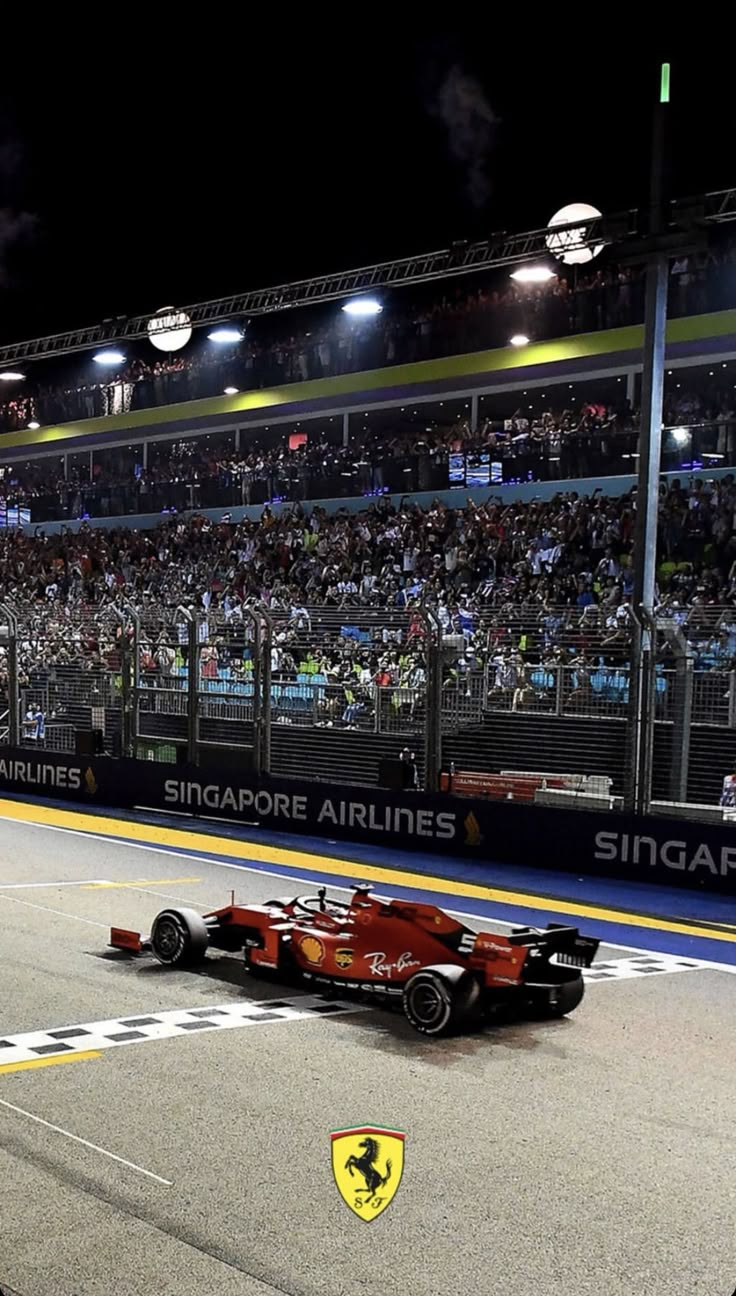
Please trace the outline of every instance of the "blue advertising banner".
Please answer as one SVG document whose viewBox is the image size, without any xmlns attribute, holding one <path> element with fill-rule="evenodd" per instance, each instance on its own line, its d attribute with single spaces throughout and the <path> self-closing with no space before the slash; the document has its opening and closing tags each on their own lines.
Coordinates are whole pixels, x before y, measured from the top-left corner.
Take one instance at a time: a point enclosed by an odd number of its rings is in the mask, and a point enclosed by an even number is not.
<svg viewBox="0 0 736 1296">
<path fill-rule="evenodd" d="M 250 773 L 137 760 L 72 756 L 5 747 L 0 750 L 0 791 L 69 800 L 93 807 L 143 807 L 292 832 L 539 868 L 642 882 L 656 882 L 736 895 L 736 825 L 722 824 L 516 804 L 442 794 L 433 795 L 287 779 L 257 778 Z"/>
</svg>

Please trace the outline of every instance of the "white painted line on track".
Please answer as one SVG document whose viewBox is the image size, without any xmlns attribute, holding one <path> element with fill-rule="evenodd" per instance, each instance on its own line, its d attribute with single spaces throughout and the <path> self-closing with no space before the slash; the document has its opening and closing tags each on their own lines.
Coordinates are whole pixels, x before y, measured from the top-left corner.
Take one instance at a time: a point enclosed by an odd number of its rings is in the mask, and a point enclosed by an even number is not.
<svg viewBox="0 0 736 1296">
<path fill-rule="evenodd" d="M 129 884 L 121 884 L 120 889 L 122 890 L 154 896 L 177 901 L 190 907 L 194 906 L 208 913 L 209 909 L 208 906 L 202 904 L 201 900 L 197 902 L 185 897 L 171 893 L 167 893 L 147 887 L 137 886 Z M 114 890 L 116 885 L 113 881 L 108 880 L 108 885 L 110 890 Z"/>
<path fill-rule="evenodd" d="M 83 886 L 96 884 L 100 885 L 106 880 L 102 879 L 84 879 L 79 881 L 62 881 L 44 882 L 0 884 L 0 891 L 34 889 L 41 889 L 45 888 L 52 889 L 63 887 Z"/>
<path fill-rule="evenodd" d="M 103 929 L 104 930 L 109 930 L 109 924 L 103 923 L 85 918 L 81 916 L 23 900 L 15 896 L 9 896 L 4 894 L 0 894 L 0 901 L 5 901 L 20 905 L 44 912 L 67 918 Z"/>
<path fill-rule="evenodd" d="M 269 869 L 259 868 L 253 864 L 237 863 L 167 847 L 99 834 L 85 830 L 24 821 L 26 826 L 94 839 L 104 844 L 147 851 L 184 860 L 188 860 L 272 878 L 280 878 L 291 883 L 300 882 L 312 888 L 315 884 L 314 877 L 303 878 Z M 711 960 L 693 959 L 701 969 L 719 970 L 736 976 L 736 965 Z M 633 945 L 617 944 L 604 939 L 602 943 L 608 948 L 640 955 L 651 954 L 651 950 Z M 452 909 L 446 909 L 452 916 L 470 919 L 475 922 L 483 921 L 483 915 Z M 502 927 L 511 928 L 525 925 L 522 919 L 513 922 L 488 915 L 488 920 Z M 413 888 L 402 881 L 396 884 L 402 888 L 430 891 L 435 890 L 426 883 L 422 886 L 421 875 L 416 875 L 418 880 Z M 330 882 L 328 888 L 346 894 L 352 894 L 354 888 Z M 208 912 L 210 908 L 198 900 L 186 900 L 187 905 Z M 11 816 L 0 815 L 0 820 L 16 824 L 20 821 Z M 345 861 L 354 864 L 357 873 L 361 866 L 360 861 Z M 621 913 L 620 924 L 626 926 L 626 914 Z M 48 910 L 69 917 L 77 917 L 60 911 Z M 560 900 L 560 912 L 564 912 L 564 900 Z M 386 898 L 386 892 L 376 893 L 381 898 Z M 325 860 L 334 862 L 334 857 L 326 856 Z M 498 903 L 490 898 L 485 903 Z M 106 928 L 106 924 L 93 923 Z M 79 919 L 88 922 L 92 920 Z"/>
<path fill-rule="evenodd" d="M 165 1186 L 173 1186 L 173 1182 L 166 1179 L 148 1170 L 61 1127 L 57 1126 L 34 1114 L 7 1101 L 0 1099 L 1 1106 L 83 1146 Z"/>
</svg>

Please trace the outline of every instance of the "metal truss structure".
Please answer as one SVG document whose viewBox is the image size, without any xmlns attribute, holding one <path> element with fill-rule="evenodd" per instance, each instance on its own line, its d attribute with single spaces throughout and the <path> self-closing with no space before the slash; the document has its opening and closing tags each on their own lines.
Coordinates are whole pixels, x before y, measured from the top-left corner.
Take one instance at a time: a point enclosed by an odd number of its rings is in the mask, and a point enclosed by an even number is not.
<svg viewBox="0 0 736 1296">
<path fill-rule="evenodd" d="M 228 320 L 249 318 L 289 309 L 327 303 L 367 291 L 430 282 L 474 272 L 521 264 L 548 254 L 549 227 L 515 234 L 499 233 L 476 243 L 458 242 L 449 248 L 263 289 L 258 289 L 182 308 L 195 328 Z M 28 360 L 62 356 L 117 342 L 147 338 L 150 314 L 131 317 L 119 317 L 94 325 L 0 347 L 0 368 Z M 613 216 L 592 219 L 581 230 L 578 222 L 554 227 L 554 233 L 566 235 L 567 251 L 626 242 L 628 254 L 641 235 L 639 210 L 633 209 Z M 736 220 L 736 189 L 729 189 L 670 204 L 672 229 L 695 225 L 716 225 Z"/>
</svg>

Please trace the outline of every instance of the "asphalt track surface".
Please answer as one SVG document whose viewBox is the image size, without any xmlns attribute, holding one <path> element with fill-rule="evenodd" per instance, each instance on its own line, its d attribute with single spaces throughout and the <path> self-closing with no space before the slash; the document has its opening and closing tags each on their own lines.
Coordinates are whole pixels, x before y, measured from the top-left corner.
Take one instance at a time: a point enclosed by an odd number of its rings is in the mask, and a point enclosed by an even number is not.
<svg viewBox="0 0 736 1296">
<path fill-rule="evenodd" d="M 429 1043 L 417 1036 L 399 1014 L 370 1009 L 329 1015 L 299 1010 L 300 992 L 245 978 L 240 959 L 211 955 L 200 972 L 174 972 L 106 950 L 110 923 L 146 930 L 158 909 L 179 902 L 204 911 L 236 898 L 253 901 L 314 889 L 315 856 L 255 850 L 234 860 L 232 841 L 183 854 L 179 834 L 118 827 L 87 819 L 88 833 L 57 825 L 21 822 L 6 801 L 0 805 L 0 1040 L 23 1035 L 28 1052 L 51 1032 L 119 1021 L 120 1034 L 162 1030 L 162 1037 L 110 1041 L 66 1055 L 51 1049 L 23 1062 L 0 1063 L 0 1287 L 19 1296 L 319 1296 L 434 1296 L 463 1289 L 484 1296 L 635 1296 L 731 1296 L 736 1285 L 736 1202 L 733 1131 L 736 994 L 735 943 L 714 942 L 710 965 L 694 938 L 683 957 L 682 931 L 633 926 L 598 958 L 627 974 L 589 983 L 583 1005 L 567 1021 L 508 1025 L 463 1038 Z M 329 1131 L 365 1125 L 406 1131 L 406 1164 L 399 1192 L 387 1211 L 369 1224 L 353 1216 L 338 1195 L 330 1167 Z M 444 907 L 479 914 L 469 925 L 501 930 L 515 903 L 507 898 L 487 904 L 454 890 Z M 236 1030 L 122 1026 L 126 1022 L 195 1020 L 205 1009 L 248 1014 L 251 1000 L 258 1005 Z M 665 958 L 659 970 L 644 974 L 640 953 L 642 931 Z M 345 884 L 352 868 L 326 856 L 324 874 Z M 395 886 L 376 884 L 381 894 L 410 890 L 403 874 Z M 529 921 L 530 904 L 520 902 L 514 920 Z"/>
</svg>

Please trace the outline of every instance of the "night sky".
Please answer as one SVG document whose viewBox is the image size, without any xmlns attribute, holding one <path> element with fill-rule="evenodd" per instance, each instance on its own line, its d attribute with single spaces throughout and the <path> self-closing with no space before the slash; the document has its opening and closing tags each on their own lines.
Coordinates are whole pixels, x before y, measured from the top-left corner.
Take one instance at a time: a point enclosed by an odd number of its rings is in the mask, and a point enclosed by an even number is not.
<svg viewBox="0 0 736 1296">
<path fill-rule="evenodd" d="M 658 89 L 658 59 L 673 59 L 671 193 L 679 196 L 736 183 L 736 104 L 729 48 L 698 57 L 697 46 L 682 40 L 680 49 L 628 35 L 569 46 L 563 20 L 585 23 L 587 10 L 549 11 L 547 32 L 536 40 L 520 32 L 501 35 L 492 24 L 459 33 L 412 37 L 376 26 L 367 32 L 318 27 L 287 18 L 271 33 L 233 34 L 219 18 L 216 30 L 200 32 L 200 18 L 161 45 L 139 23 L 120 35 L 95 33 L 93 48 L 82 52 L 66 31 L 59 47 L 47 29 L 42 50 L 4 67 L 0 87 L 0 339 L 6 341 L 218 295 L 427 249 L 498 230 L 543 226 L 558 207 L 572 200 L 590 201 L 609 212 L 639 203 L 646 192 L 651 106 Z"/>
</svg>

